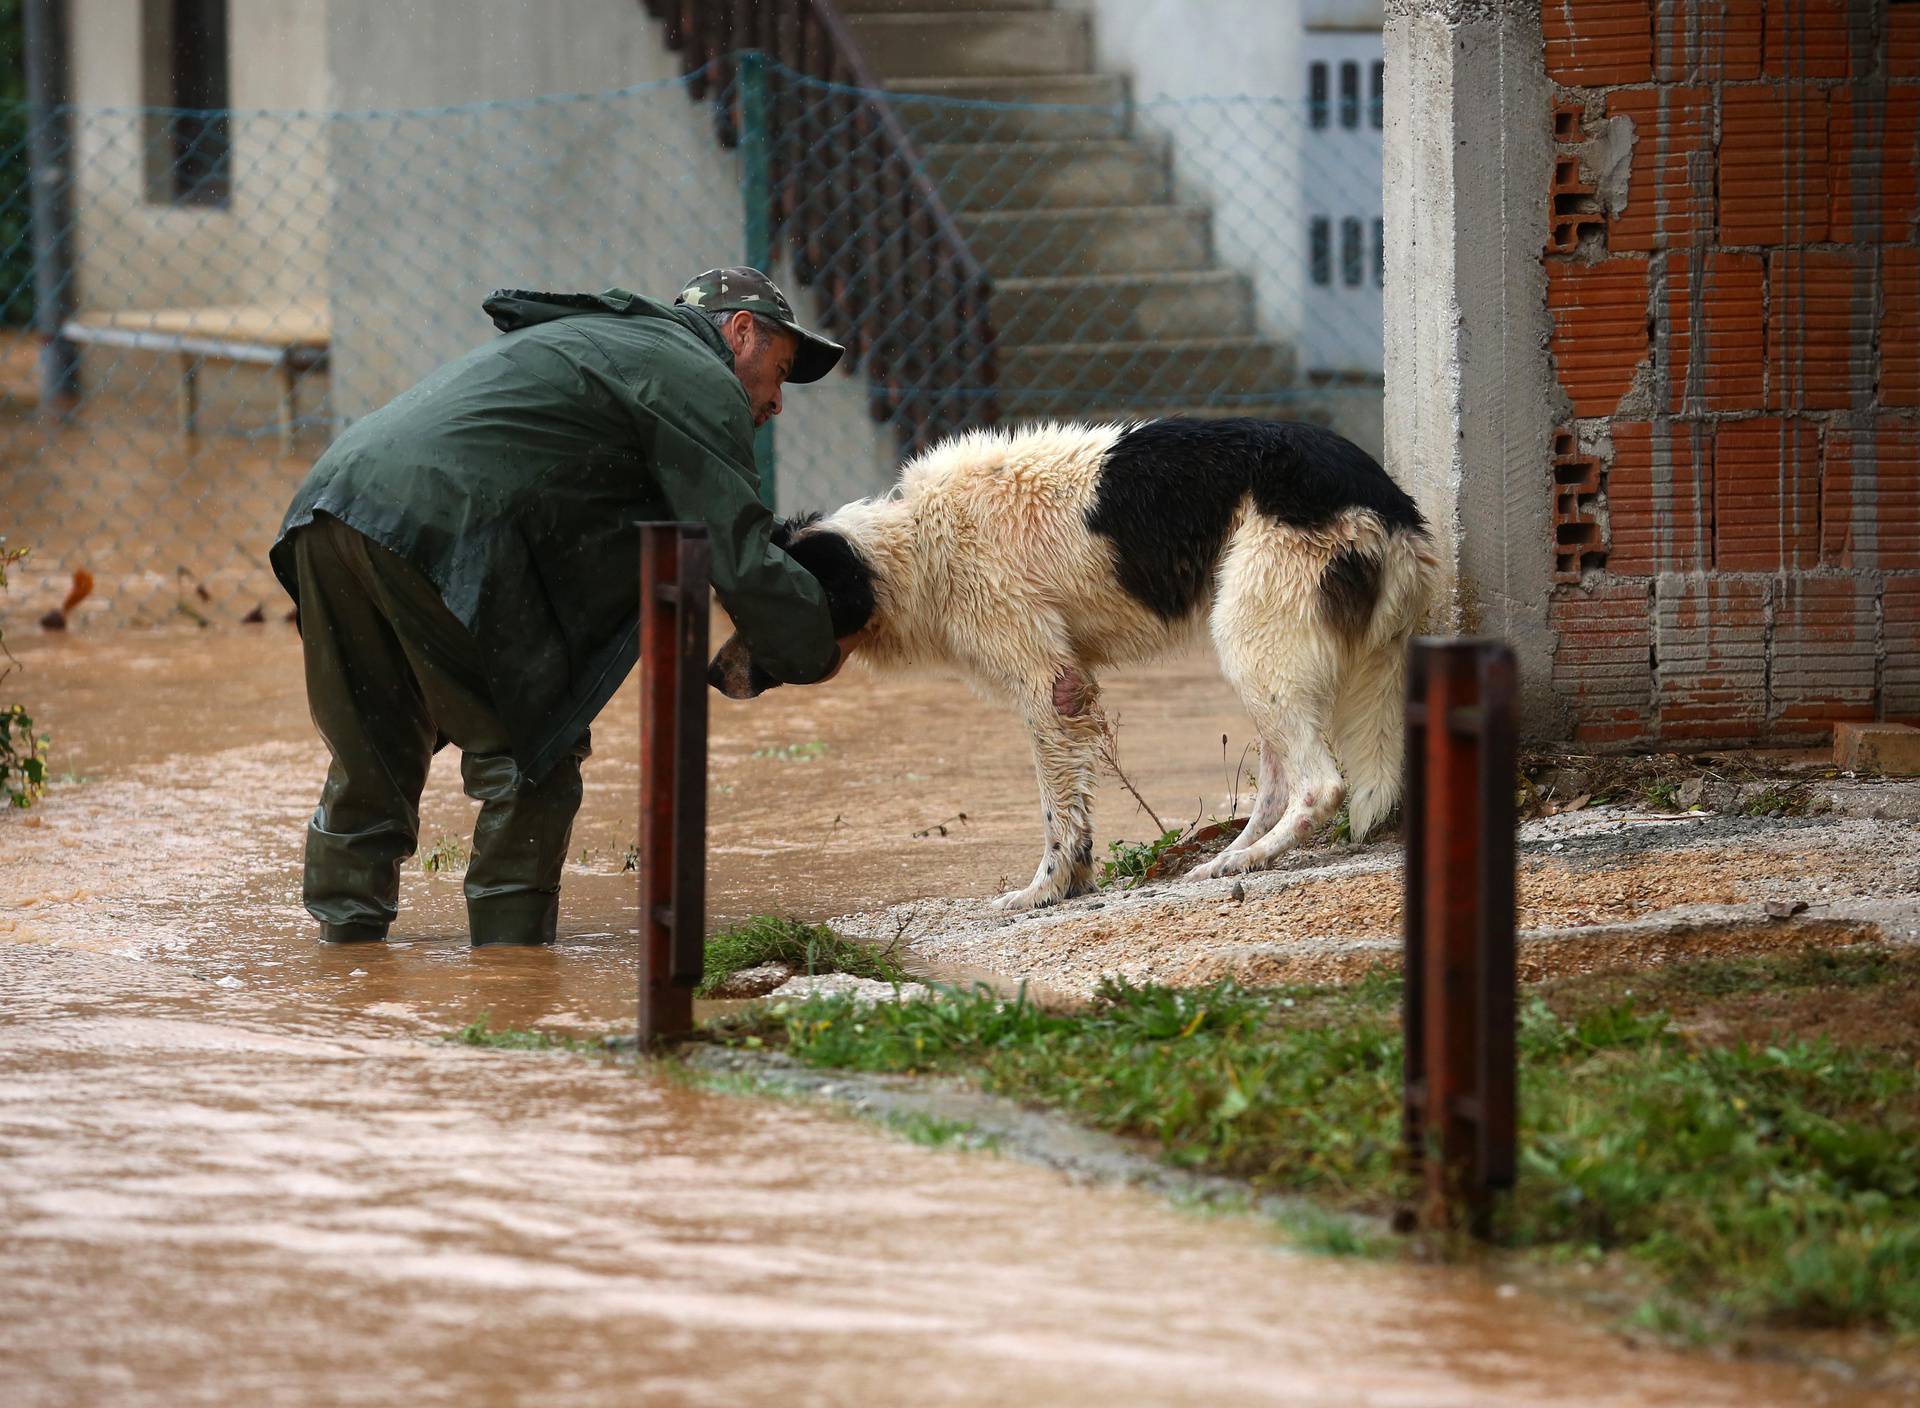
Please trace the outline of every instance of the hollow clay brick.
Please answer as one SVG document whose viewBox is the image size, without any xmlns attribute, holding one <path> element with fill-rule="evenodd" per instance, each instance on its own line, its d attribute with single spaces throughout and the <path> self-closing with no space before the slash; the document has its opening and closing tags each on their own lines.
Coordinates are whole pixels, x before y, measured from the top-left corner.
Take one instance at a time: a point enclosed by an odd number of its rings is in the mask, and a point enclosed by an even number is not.
<svg viewBox="0 0 1920 1408">
<path fill-rule="evenodd" d="M 1876 603 L 1873 583 L 1865 578 L 1796 576 L 1784 577 L 1775 587 L 1769 689 L 1776 737 L 1824 735 L 1836 720 L 1873 718 L 1876 663 Z"/>
<path fill-rule="evenodd" d="M 1872 262 L 1848 252 L 1775 250 L 1768 255 L 1768 408 L 1827 410 L 1867 405 L 1872 397 L 1875 377 L 1873 350 L 1876 310 Z"/>
<path fill-rule="evenodd" d="M 1771 572 L 1815 565 L 1818 547 L 1819 428 L 1798 418 L 1769 417 L 1723 423 L 1716 429 L 1714 449 L 1715 567 L 1722 572 Z"/>
<path fill-rule="evenodd" d="M 1659 734 L 1667 742 L 1707 742 L 1755 735 L 1765 725 L 1767 584 L 1761 580 L 1694 576 L 1662 576 L 1655 583 L 1655 629 L 1656 693 Z"/>
<path fill-rule="evenodd" d="M 1880 96 L 1843 90 L 1834 91 L 1829 97 L 1829 237 L 1842 242 L 1904 242 L 1910 240 L 1920 199 L 1917 195 L 1916 149 L 1920 147 L 1920 88 L 1890 87 Z"/>
<path fill-rule="evenodd" d="M 1764 33 L 1763 73 L 1768 77 L 1790 79 L 1848 77 L 1850 62 L 1846 0 L 1767 0 Z"/>
<path fill-rule="evenodd" d="M 1816 87 L 1797 85 L 1730 86 L 1722 91 L 1722 134 L 1719 156 L 1720 240 L 1727 245 L 1799 244 L 1824 240 L 1827 234 L 1827 94 Z"/>
<path fill-rule="evenodd" d="M 1664 86 L 1613 92 L 1607 98 L 1607 114 L 1631 119 L 1634 135 L 1625 208 L 1615 212 L 1608 223 L 1608 248 L 1617 251 L 1646 251 L 1689 244 L 1699 231 L 1713 228 L 1715 168 L 1711 93 L 1705 89 Z"/>
<path fill-rule="evenodd" d="M 1884 415 L 1863 429 L 1830 428 L 1824 454 L 1821 563 L 1832 568 L 1920 571 L 1920 426 Z"/>
<path fill-rule="evenodd" d="M 1547 71 L 1555 81 L 1568 86 L 1600 86 L 1649 82 L 1651 75 L 1652 38 L 1647 5 L 1629 0 L 1557 0 L 1540 10 Z"/>
<path fill-rule="evenodd" d="M 1647 736 L 1650 693 L 1648 662 L 1651 635 L 1647 586 L 1635 583 L 1602 583 L 1588 588 L 1560 588 L 1550 602 L 1550 619 L 1557 639 L 1552 672 L 1556 692 L 1569 703 L 1576 740 L 1591 744 L 1630 742 Z"/>
<path fill-rule="evenodd" d="M 1667 340 L 1665 346 L 1669 409 L 1678 412 L 1759 410 L 1764 402 L 1765 267 L 1757 254 L 1714 254 L 1706 257 L 1704 276 L 1695 283 L 1696 258 L 1676 253 L 1667 262 Z"/>
<path fill-rule="evenodd" d="M 1548 303 L 1553 325 L 1551 349 L 1557 374 L 1579 417 L 1610 415 L 1630 386 L 1636 368 L 1647 357 L 1647 265 L 1639 260 L 1609 260 L 1592 266 L 1552 261 L 1548 267 Z"/>
<path fill-rule="evenodd" d="M 1614 422 L 1610 428 L 1613 452 L 1606 479 L 1606 500 L 1609 528 L 1608 571 L 1623 576 L 1704 570 L 1711 565 L 1712 479 L 1711 442 L 1703 427 L 1687 423 Z"/>
<path fill-rule="evenodd" d="M 1658 82 L 1701 82 L 1750 80 L 1759 77 L 1762 59 L 1765 0 L 1668 0 L 1654 7 L 1655 46 L 1654 77 Z"/>
</svg>

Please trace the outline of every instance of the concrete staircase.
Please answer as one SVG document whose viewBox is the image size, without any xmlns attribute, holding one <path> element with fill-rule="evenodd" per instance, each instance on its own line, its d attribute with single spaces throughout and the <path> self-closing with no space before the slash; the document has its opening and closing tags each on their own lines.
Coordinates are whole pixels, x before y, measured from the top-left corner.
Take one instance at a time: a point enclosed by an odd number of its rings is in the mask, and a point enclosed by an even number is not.
<svg viewBox="0 0 1920 1408">
<path fill-rule="evenodd" d="M 993 279 L 1003 420 L 1122 415 L 1311 415 L 1282 396 L 1297 380 L 1293 349 L 1256 333 L 1250 280 L 1214 260 L 1211 210 L 1176 198 L 1166 142 L 1130 131 L 1124 79 L 1092 71 L 1091 17 L 1052 9 L 1050 0 L 838 0 L 866 59 L 887 89 L 926 97 L 895 102 L 972 247 Z M 951 99 L 1034 105 L 975 109 Z"/>
</svg>

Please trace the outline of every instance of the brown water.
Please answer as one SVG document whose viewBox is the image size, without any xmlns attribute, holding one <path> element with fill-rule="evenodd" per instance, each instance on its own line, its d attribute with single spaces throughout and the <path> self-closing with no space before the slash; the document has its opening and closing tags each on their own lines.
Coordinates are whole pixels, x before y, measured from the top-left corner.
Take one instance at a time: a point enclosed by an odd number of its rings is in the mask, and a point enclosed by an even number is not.
<svg viewBox="0 0 1920 1408">
<path fill-rule="evenodd" d="M 703 1093 L 564 1056 L 475 1051 L 430 1039 L 475 1015 L 593 1032 L 627 1018 L 633 995 L 630 877 L 617 870 L 634 818 L 632 698 L 623 695 L 599 730 L 560 945 L 551 952 L 468 952 L 460 936 L 459 880 L 409 872 L 400 940 L 384 949 L 319 949 L 297 904 L 299 830 L 318 784 L 321 753 L 305 722 L 294 641 L 279 631 L 30 642 L 14 687 L 58 734 L 55 771 L 81 773 L 32 814 L 0 818 L 0 1404 L 870 1403 L 1713 1404 L 1871 1403 L 1877 1400 L 1799 1371 L 1634 1351 L 1583 1319 L 1460 1271 L 1344 1263 L 1287 1253 L 1258 1223 L 1188 1218 L 1140 1194 L 1072 1187 L 1052 1173 L 984 1156 L 927 1152 L 825 1111 Z M 714 896 L 723 914 L 781 909 L 816 915 L 923 894 L 987 890 L 1030 860 L 1032 799 L 1021 740 L 987 708 L 939 682 L 882 686 L 861 678 L 811 693 L 784 690 L 753 708 L 716 704 Z M 1143 787 L 1171 811 L 1219 792 L 1217 734 L 1245 728 L 1200 666 L 1147 675 L 1120 704 Z M 427 802 L 428 831 L 464 832 L 470 809 L 443 765 Z M 912 840 L 910 832 L 966 810 L 948 837 Z M 816 761 L 752 755 L 819 741 Z"/>
</svg>

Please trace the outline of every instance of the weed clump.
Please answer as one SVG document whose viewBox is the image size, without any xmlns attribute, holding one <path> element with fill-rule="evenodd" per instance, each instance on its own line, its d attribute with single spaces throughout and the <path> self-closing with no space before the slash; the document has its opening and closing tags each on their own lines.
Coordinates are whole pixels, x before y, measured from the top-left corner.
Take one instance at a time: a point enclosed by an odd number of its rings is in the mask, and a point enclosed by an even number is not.
<svg viewBox="0 0 1920 1408">
<path fill-rule="evenodd" d="M 1163 831 L 1155 840 L 1138 842 L 1113 841 L 1108 844 L 1108 858 L 1102 861 L 1098 884 L 1103 888 L 1114 887 L 1131 888 L 1145 882 L 1156 861 L 1170 848 L 1181 840 L 1183 833 L 1176 828 Z"/>
<path fill-rule="evenodd" d="M 537 1029 L 523 1028 L 493 1028 L 490 1010 L 481 1012 L 473 1021 L 449 1035 L 448 1040 L 464 1045 L 497 1049 L 528 1051 L 554 1051 L 585 1052 L 592 1049 L 588 1043 Z"/>
<path fill-rule="evenodd" d="M 46 788 L 49 735 L 35 732 L 35 721 L 25 706 L 17 702 L 0 708 L 0 804 L 12 809 L 30 808 L 44 793 Z M 7 587 L 7 568 L 28 556 L 28 548 L 6 548 L 0 537 L 0 589 Z M 4 632 L 0 630 L 0 656 L 6 663 L 0 672 L 2 682 L 19 667 L 5 644 Z"/>
<path fill-rule="evenodd" d="M 469 864 L 470 854 L 466 844 L 456 837 L 441 834 L 420 859 L 420 868 L 427 873 L 439 874 L 464 871 Z"/>
<path fill-rule="evenodd" d="M 760 916 L 708 937 L 705 953 L 705 976 L 695 996 L 710 997 L 736 972 L 776 963 L 807 975 L 837 973 L 895 983 L 907 981 L 907 974 L 890 948 L 879 949 L 847 939 L 828 927 L 791 918 Z"/>
</svg>

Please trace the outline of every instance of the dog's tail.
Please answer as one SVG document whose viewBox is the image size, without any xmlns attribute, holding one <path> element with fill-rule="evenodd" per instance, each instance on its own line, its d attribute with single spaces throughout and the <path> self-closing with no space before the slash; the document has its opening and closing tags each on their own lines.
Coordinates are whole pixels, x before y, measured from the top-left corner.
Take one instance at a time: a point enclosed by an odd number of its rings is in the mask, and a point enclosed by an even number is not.
<svg viewBox="0 0 1920 1408">
<path fill-rule="evenodd" d="M 1376 586 L 1371 612 L 1362 629 L 1349 636 L 1348 650 L 1331 723 L 1331 746 L 1347 780 L 1350 833 L 1355 842 L 1362 840 L 1391 812 L 1401 792 L 1404 737 L 1402 714 L 1406 644 L 1426 614 L 1437 564 L 1425 532 L 1417 528 L 1390 532 L 1372 553 Z"/>
</svg>

